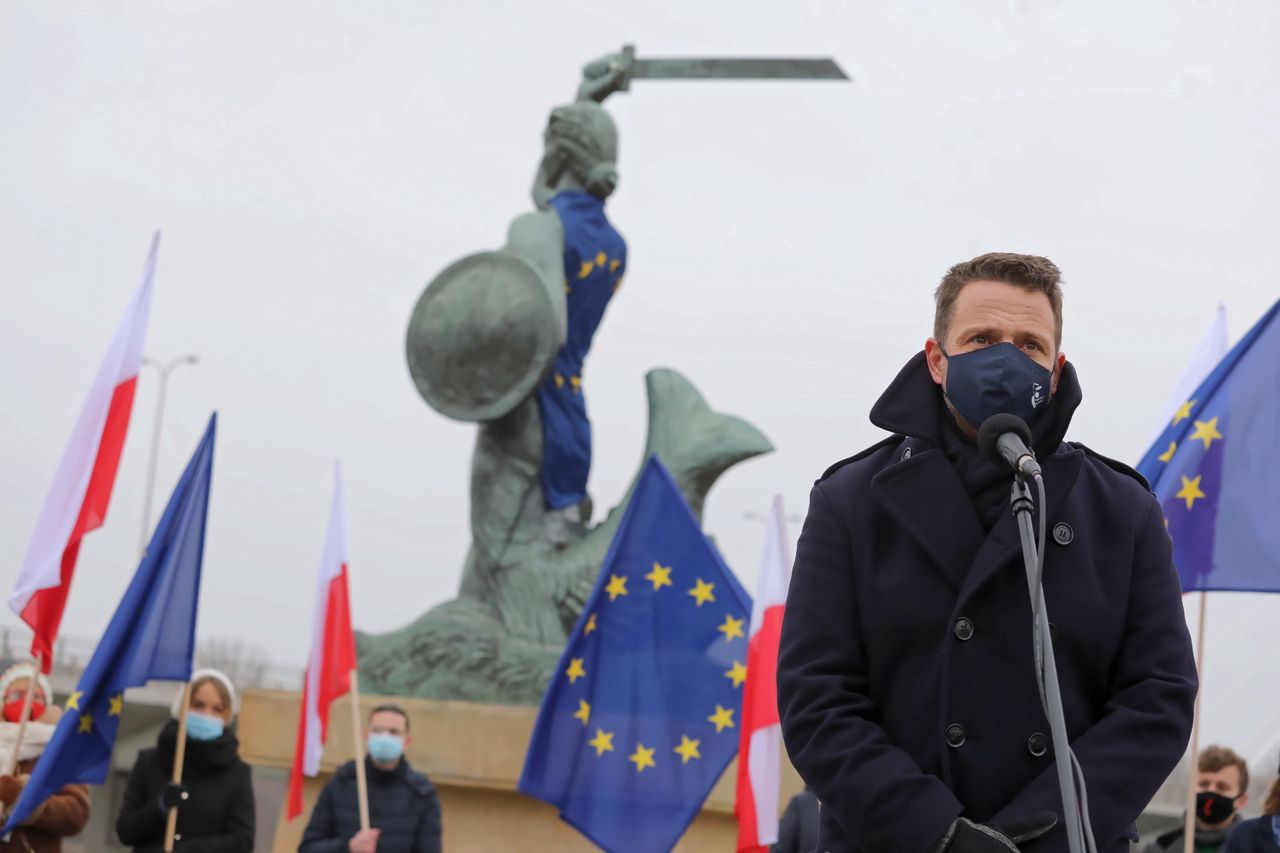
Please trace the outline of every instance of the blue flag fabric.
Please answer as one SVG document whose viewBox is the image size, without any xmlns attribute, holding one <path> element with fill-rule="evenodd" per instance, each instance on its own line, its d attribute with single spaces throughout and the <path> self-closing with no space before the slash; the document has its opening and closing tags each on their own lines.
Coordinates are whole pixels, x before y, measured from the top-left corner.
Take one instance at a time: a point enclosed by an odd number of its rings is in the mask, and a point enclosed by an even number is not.
<svg viewBox="0 0 1280 853">
<path fill-rule="evenodd" d="M 698 523 L 671 476 L 655 456 L 646 463 L 591 594 L 545 694 L 526 757 L 518 790 L 557 806 L 563 819 L 604 849 L 616 853 L 667 851 L 677 842 L 736 752 L 751 602 Z"/>
<path fill-rule="evenodd" d="M 70 783 L 101 783 L 106 778 L 123 708 L 125 688 L 144 685 L 148 679 L 185 681 L 191 678 L 195 631 L 216 427 L 216 413 L 173 493 L 134 576 L 80 680 L 67 701 L 65 711 L 2 831 L 8 834 L 50 796 Z"/>
<path fill-rule="evenodd" d="M 1138 465 L 1163 507 L 1184 591 L 1235 591 L 1280 592 L 1280 446 L 1280 305 L 1278 301 L 1224 358 L 1190 398 L 1175 413 L 1169 426 Z"/>
</svg>

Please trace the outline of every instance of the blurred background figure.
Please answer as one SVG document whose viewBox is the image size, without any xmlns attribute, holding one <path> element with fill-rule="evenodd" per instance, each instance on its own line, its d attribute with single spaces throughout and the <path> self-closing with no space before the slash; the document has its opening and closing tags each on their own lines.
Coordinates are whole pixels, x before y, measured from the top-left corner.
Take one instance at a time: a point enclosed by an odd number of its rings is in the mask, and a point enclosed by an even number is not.
<svg viewBox="0 0 1280 853">
<path fill-rule="evenodd" d="M 770 849 L 772 853 L 812 853 L 817 849 L 819 818 L 819 802 L 811 789 L 806 785 L 804 790 L 792 797 L 783 813 L 778 830 L 778 840 Z"/>
<path fill-rule="evenodd" d="M 0 774 L 0 802 L 6 812 L 13 806 L 28 780 L 35 764 L 49 742 L 62 711 L 51 702 L 52 693 L 48 680 L 29 664 L 23 663 L 11 666 L 0 675 L 0 694 L 3 698 L 3 720 L 0 724 Z M 79 784 L 65 786 L 39 806 L 23 824 L 15 830 L 7 841 L 0 840 L 0 853 L 61 853 L 63 837 L 79 834 L 89 819 L 88 787 Z M 20 747 L 18 743 L 18 733 L 28 693 L 33 690 L 30 709 Z M 15 773 L 15 750 L 18 765 Z"/>
<path fill-rule="evenodd" d="M 1212 745 L 1200 753 L 1198 764 L 1195 833 L 1193 849 L 1196 853 L 1219 853 L 1232 829 L 1242 820 L 1238 812 L 1248 802 L 1247 791 L 1249 778 L 1247 762 L 1230 748 Z M 1184 850 L 1184 827 L 1180 826 L 1159 836 L 1145 848 L 1144 853 L 1161 853 Z"/>
<path fill-rule="evenodd" d="M 191 853 L 248 853 L 253 849 L 255 821 L 254 799 L 249 765 L 238 754 L 239 743 L 231 726 L 239 709 L 235 690 L 229 679 L 218 670 L 200 669 L 192 674 L 182 785 L 172 782 L 182 691 L 171 708 L 173 718 L 162 728 L 155 747 L 141 751 L 130 774 L 116 828 L 119 840 L 140 853 L 155 853 L 162 850 L 169 808 L 178 806 L 175 850 Z"/>
<path fill-rule="evenodd" d="M 1280 853 L 1280 776 L 1272 784 L 1265 799 L 1262 817 L 1240 822 L 1229 834 L 1225 844 L 1221 848 L 1221 853 Z"/>
</svg>

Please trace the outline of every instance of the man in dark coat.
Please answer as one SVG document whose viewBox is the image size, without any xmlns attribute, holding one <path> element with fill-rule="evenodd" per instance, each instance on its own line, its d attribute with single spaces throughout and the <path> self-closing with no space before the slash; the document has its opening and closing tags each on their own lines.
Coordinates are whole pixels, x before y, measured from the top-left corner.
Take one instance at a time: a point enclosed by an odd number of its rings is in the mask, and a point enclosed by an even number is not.
<svg viewBox="0 0 1280 853">
<path fill-rule="evenodd" d="M 319 796 L 298 849 L 302 853 L 440 853 L 442 829 L 440 807 L 434 786 L 425 775 L 412 769 L 402 753 L 409 740 L 407 714 L 397 705 L 382 705 L 371 712 L 366 732 L 368 755 L 365 760 L 371 830 L 361 830 L 355 762 L 348 762 L 339 768 Z"/>
<path fill-rule="evenodd" d="M 1058 268 L 1045 258 L 993 253 L 953 267 L 938 288 L 934 336 L 907 364 L 871 411 L 871 421 L 895 435 L 832 468 L 815 484 L 796 555 L 779 656 L 778 685 L 782 729 L 791 760 L 822 802 L 819 850 L 865 853 L 1066 852 L 1061 803 L 1049 728 L 1038 694 L 1032 647 L 1032 615 L 1016 523 L 1009 509 L 1010 469 L 984 459 L 973 442 L 978 424 L 999 411 L 1028 420 L 1047 491 L 1044 586 L 1069 738 L 1085 774 L 1093 833 L 1102 853 L 1126 852 L 1138 816 L 1184 752 L 1192 721 L 1196 674 L 1162 511 L 1134 471 L 1063 438 L 1082 396 L 1074 370 L 1061 352 L 1061 294 Z"/>
</svg>

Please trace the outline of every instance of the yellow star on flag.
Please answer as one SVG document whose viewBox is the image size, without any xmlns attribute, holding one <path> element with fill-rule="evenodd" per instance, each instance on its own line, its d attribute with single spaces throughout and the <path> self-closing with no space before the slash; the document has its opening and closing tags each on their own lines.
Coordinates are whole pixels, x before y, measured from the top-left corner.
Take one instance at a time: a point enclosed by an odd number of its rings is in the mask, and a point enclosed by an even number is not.
<svg viewBox="0 0 1280 853">
<path fill-rule="evenodd" d="M 616 281 L 614 285 L 614 291 L 615 293 L 619 290 L 623 283 L 623 278 L 619 277 Z"/>
<path fill-rule="evenodd" d="M 654 759 L 654 755 L 656 748 L 645 748 L 642 743 L 637 743 L 635 752 L 627 759 L 635 764 L 637 773 L 641 773 L 646 767 L 657 767 Z"/>
<path fill-rule="evenodd" d="M 83 692 L 77 690 L 72 692 L 67 701 L 65 706 L 68 711 L 74 710 L 79 711 L 79 700 L 83 697 Z"/>
<path fill-rule="evenodd" d="M 620 259 L 612 259 L 609 264 L 609 272 L 616 272 L 620 265 L 621 261 Z"/>
<path fill-rule="evenodd" d="M 688 590 L 688 594 L 695 598 L 698 607 L 701 607 L 704 603 L 716 601 L 713 591 L 715 583 L 706 583 L 699 577 L 693 589 Z"/>
<path fill-rule="evenodd" d="M 1192 509 L 1194 502 L 1198 499 L 1205 498 L 1206 494 L 1201 490 L 1200 485 L 1203 475 L 1198 475 L 1194 478 L 1190 479 L 1184 475 L 1181 476 L 1182 484 L 1182 489 L 1176 493 L 1175 497 L 1184 499 L 1188 510 Z"/>
<path fill-rule="evenodd" d="M 1171 441 L 1169 446 L 1165 453 L 1160 455 L 1157 457 L 1158 461 L 1167 463 L 1171 460 L 1176 451 L 1177 445 L 1177 441 Z"/>
<path fill-rule="evenodd" d="M 739 661 L 735 660 L 731 669 L 724 672 L 724 675 L 732 680 L 734 687 L 740 687 L 745 681 L 747 674 L 747 668 Z"/>
<path fill-rule="evenodd" d="M 735 619 L 731 615 L 726 614 L 724 623 L 716 628 L 717 630 L 725 634 L 725 641 L 731 641 L 736 637 L 744 637 L 743 629 L 744 619 Z"/>
<path fill-rule="evenodd" d="M 92 714 L 86 713 L 80 717 L 79 722 L 78 733 L 91 733 L 92 729 L 93 719 Z"/>
<path fill-rule="evenodd" d="M 1196 403 L 1196 400 L 1189 400 L 1178 407 L 1173 418 L 1172 425 L 1176 426 L 1182 420 L 1189 418 L 1192 410 Z"/>
<path fill-rule="evenodd" d="M 680 755 L 682 759 L 682 764 L 687 764 L 690 759 L 700 759 L 701 757 L 699 750 L 701 740 L 691 739 L 682 734 L 680 745 L 676 746 L 673 751 Z"/>
<path fill-rule="evenodd" d="M 1207 421 L 1193 421 L 1195 429 L 1189 440 L 1203 440 L 1206 452 L 1208 450 L 1213 440 L 1223 438 L 1223 435 L 1218 431 L 1217 426 L 1219 419 L 1217 416 Z"/>
<path fill-rule="evenodd" d="M 572 716 L 576 719 L 580 719 L 584 727 L 588 724 L 590 713 L 590 704 L 584 700 L 579 699 L 579 710 Z"/>
<path fill-rule="evenodd" d="M 581 279 L 585 279 L 592 272 L 593 266 L 593 261 L 590 260 L 581 262 L 581 265 L 578 277 Z"/>
<path fill-rule="evenodd" d="M 622 576 L 611 574 L 610 580 L 606 586 L 605 590 L 609 595 L 611 602 L 620 596 L 624 596 L 628 594 L 626 587 L 627 576 L 623 575 Z"/>
<path fill-rule="evenodd" d="M 123 706 L 123 693 L 109 698 L 109 708 L 108 717 L 122 716 Z"/>
<path fill-rule="evenodd" d="M 670 578 L 672 567 L 663 567 L 655 560 L 652 571 L 643 577 L 652 582 L 654 592 L 665 586 L 672 586 L 673 584 Z"/>
<path fill-rule="evenodd" d="M 717 733 L 721 732 L 726 728 L 734 728 L 733 715 L 733 709 L 728 709 L 724 708 L 717 703 L 715 713 L 707 718 L 708 721 L 715 725 Z"/>
<path fill-rule="evenodd" d="M 596 265 L 602 267 L 607 263 L 608 257 L 606 253 L 601 250 L 597 255 L 595 259 Z"/>
<path fill-rule="evenodd" d="M 584 636 L 588 635 L 597 629 L 596 618 L 596 613 L 591 613 L 588 618 L 587 622 L 584 629 Z"/>
<path fill-rule="evenodd" d="M 576 682 L 577 678 L 586 676 L 586 672 L 583 665 L 584 658 L 572 658 L 569 666 L 566 671 L 567 676 L 572 684 Z"/>
<path fill-rule="evenodd" d="M 557 389 L 561 389 L 563 386 L 565 381 L 563 375 L 556 373 L 554 377 L 555 384 Z"/>
<path fill-rule="evenodd" d="M 607 732 L 598 728 L 595 737 L 588 742 L 589 745 L 595 748 L 597 757 L 601 756 L 608 751 L 614 751 L 613 741 L 613 732 Z"/>
</svg>

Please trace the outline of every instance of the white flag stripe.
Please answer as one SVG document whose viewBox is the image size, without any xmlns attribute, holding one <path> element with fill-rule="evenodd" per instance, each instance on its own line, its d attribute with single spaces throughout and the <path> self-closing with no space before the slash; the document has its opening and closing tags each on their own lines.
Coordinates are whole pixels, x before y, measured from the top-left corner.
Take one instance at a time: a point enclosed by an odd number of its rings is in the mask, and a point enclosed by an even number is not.
<svg viewBox="0 0 1280 853">
<path fill-rule="evenodd" d="M 750 622 L 748 637 L 754 636 L 762 625 L 765 611 L 772 606 L 785 604 L 790 579 L 791 561 L 786 542 L 785 519 L 781 496 L 775 496 L 768 518 L 764 546 Z"/>
<path fill-rule="evenodd" d="M 327 531 L 318 572 L 314 600 L 311 646 L 306 683 L 306 718 L 303 769 L 304 775 L 315 776 L 319 772 L 324 746 L 321 736 L 321 724 L 319 714 L 319 686 L 322 679 L 325 628 L 330 586 L 332 581 L 340 575 L 347 558 L 347 536 L 344 498 L 340 464 L 335 463 L 335 485 Z"/>
<path fill-rule="evenodd" d="M 1179 380 L 1154 429 L 1154 433 L 1147 443 L 1148 448 L 1157 441 L 1168 427 L 1178 408 L 1190 399 L 1199 386 L 1225 356 L 1228 350 L 1228 331 L 1225 305 L 1219 304 L 1213 322 L 1197 348 Z"/>
<path fill-rule="evenodd" d="M 61 560 L 80 514 L 116 387 L 139 374 L 148 321 L 159 238 L 158 233 L 153 240 L 141 282 L 131 298 L 81 409 L 43 505 L 25 555 L 14 590 L 9 599 L 10 608 L 19 616 L 34 594 L 40 590 L 58 586 L 61 581 Z"/>
<path fill-rule="evenodd" d="M 778 812 L 781 764 L 780 760 L 781 732 L 779 724 L 753 731 L 750 737 L 749 770 L 753 800 L 755 806 L 757 830 L 757 842 L 763 846 L 777 842 L 779 825 Z"/>
</svg>

